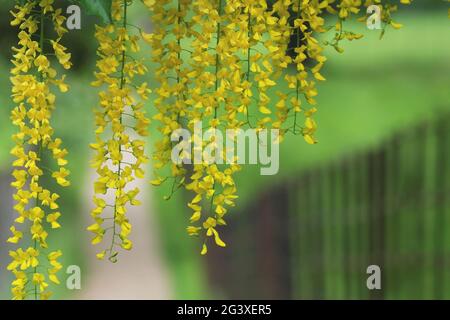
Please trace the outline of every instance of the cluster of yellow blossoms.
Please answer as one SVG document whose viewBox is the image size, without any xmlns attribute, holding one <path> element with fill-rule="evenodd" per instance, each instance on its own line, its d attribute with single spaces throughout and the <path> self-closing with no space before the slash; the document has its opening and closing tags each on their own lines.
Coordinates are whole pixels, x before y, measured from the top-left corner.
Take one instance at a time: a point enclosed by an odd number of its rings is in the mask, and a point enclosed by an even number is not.
<svg viewBox="0 0 450 320">
<path fill-rule="evenodd" d="M 151 92 L 147 83 L 136 79 L 147 74 L 145 62 L 134 57 L 140 50 L 139 43 L 141 39 L 152 45 L 152 54 L 158 86 L 155 91 L 156 120 L 162 137 L 157 143 L 153 157 L 157 174 L 154 186 L 170 181 L 172 193 L 182 188 L 195 193 L 188 206 L 193 211 L 187 231 L 190 235 L 201 237 L 203 241 L 202 254 L 207 254 L 209 238 L 218 246 L 227 246 L 219 235 L 218 227 L 226 225 L 225 216 L 238 197 L 233 175 L 241 169 L 234 155 L 230 162 L 225 147 L 222 151 L 216 143 L 216 156 L 228 164 L 205 160 L 202 164 L 187 165 L 183 161 L 196 156 L 181 153 L 182 163 L 172 163 L 172 136 L 177 129 L 186 128 L 193 134 L 186 144 L 202 141 L 200 145 L 194 143 L 193 154 L 215 143 L 196 135 L 195 126 L 203 122 L 202 130 L 212 129 L 216 130 L 253 128 L 259 131 L 268 128 L 280 130 L 280 141 L 288 133 L 302 135 L 307 143 L 315 144 L 317 126 L 314 119 L 318 82 L 325 81 L 321 71 L 327 59 L 323 52 L 327 45 L 342 53 L 340 41 L 361 39 L 362 35 L 344 29 L 345 21 L 354 17 L 366 22 L 368 6 L 375 5 L 381 6 L 383 26 L 402 27 L 391 18 L 398 5 L 379 0 L 141 0 L 151 12 L 154 30 L 150 35 L 127 21 L 127 11 L 133 0 L 112 0 L 112 23 L 97 27 L 95 35 L 99 43 L 96 79 L 92 86 L 104 88 L 99 93 L 100 103 L 96 113 L 96 142 L 90 145 L 97 152 L 92 163 L 99 176 L 95 184 L 94 208 L 91 213 L 94 223 L 87 229 L 94 234 L 93 244 L 100 244 L 109 233 L 111 242 L 96 257 L 116 262 L 118 246 L 128 251 L 133 247 L 130 240 L 131 224 L 126 214 L 129 206 L 140 205 L 136 198 L 140 190 L 131 187 L 131 182 L 144 177 L 143 167 L 148 161 L 144 147 L 150 121 L 143 107 Z M 19 26 L 18 43 L 14 56 L 11 81 L 13 85 L 12 95 L 15 105 L 11 118 L 18 131 L 13 137 L 15 146 L 11 152 L 16 158 L 13 171 L 17 217 L 11 229 L 12 235 L 7 241 L 13 244 L 28 241 L 31 245 L 10 252 L 12 261 L 7 267 L 15 276 L 12 286 L 13 298 L 20 299 L 31 297 L 45 299 L 50 296 L 49 282 L 60 283 L 56 275 L 62 267 L 58 260 L 61 250 L 47 252 L 46 222 L 51 229 L 59 228 L 59 195 L 44 187 L 43 179 L 47 172 L 62 187 L 69 186 L 66 154 L 61 140 L 54 138 L 50 121 L 55 105 L 55 96 L 50 89 L 56 85 L 62 93 L 69 88 L 51 66 L 49 57 L 53 55 L 64 69 L 71 68 L 70 55 L 60 42 L 66 31 L 61 10 L 53 6 L 54 0 L 23 0 L 14 8 L 12 26 Z M 52 22 L 55 41 L 46 34 L 45 22 Z M 55 161 L 56 170 L 45 163 L 49 154 Z M 332 31 L 333 37 L 325 41 L 323 34 Z M 402 4 L 410 4 L 412 0 L 398 0 Z"/>
<path fill-rule="evenodd" d="M 136 198 L 140 189 L 128 187 L 137 178 L 144 178 L 143 164 L 148 162 L 144 149 L 145 141 L 141 138 L 148 135 L 149 119 L 145 116 L 144 103 L 148 98 L 150 91 L 146 82 L 136 85 L 134 80 L 137 76 L 141 76 L 147 73 L 147 68 L 142 62 L 130 55 L 139 52 L 140 48 L 138 42 L 142 38 L 141 31 L 127 22 L 128 7 L 132 1 L 126 0 L 113 0 L 112 5 L 112 23 L 104 27 L 97 27 L 95 35 L 99 43 L 96 79 L 93 85 L 97 87 L 105 86 L 106 90 L 99 92 L 100 106 L 96 113 L 96 143 L 91 144 L 91 148 L 97 152 L 92 164 L 99 176 L 94 186 L 96 195 L 94 201 L 96 206 L 91 214 L 96 222 L 87 228 L 94 234 L 93 244 L 100 244 L 109 230 L 111 235 L 109 247 L 97 254 L 98 259 L 103 259 L 106 255 L 110 261 L 116 262 L 118 253 L 114 247 L 119 246 L 126 250 L 132 249 L 132 243 L 129 237 L 131 230 L 131 225 L 126 214 L 128 205 L 140 205 Z M 135 28 L 136 34 L 132 34 L 130 27 Z M 110 213 L 109 217 L 104 215 L 105 211 Z M 108 202 L 108 197 L 114 199 Z"/>
<path fill-rule="evenodd" d="M 224 217 L 230 207 L 234 206 L 237 195 L 233 175 L 241 168 L 233 162 L 220 165 L 209 161 L 191 166 L 171 162 L 173 144 L 171 137 L 176 130 L 184 127 L 191 131 L 191 139 L 183 142 L 190 145 L 194 141 L 203 141 L 203 145 L 194 144 L 192 154 L 215 141 L 204 141 L 195 134 L 194 125 L 199 122 L 203 123 L 202 130 L 241 129 L 252 128 L 258 130 L 269 128 L 280 130 L 280 141 L 288 133 L 302 135 L 308 144 L 318 143 L 315 137 L 317 126 L 313 117 L 316 112 L 317 82 L 326 81 L 321 71 L 327 59 L 324 53 L 325 46 L 333 46 L 339 53 L 344 50 L 338 45 L 341 40 L 357 40 L 363 36 L 343 29 L 344 22 L 353 16 L 360 15 L 360 19 L 367 20 L 366 8 L 375 4 L 383 7 L 382 20 L 385 26 L 400 27 L 391 19 L 391 14 L 398 6 L 379 0 L 277 0 L 273 1 L 257 0 L 149 0 L 144 2 L 150 9 L 155 30 L 150 38 L 153 62 L 158 66 L 155 72 L 158 84 L 155 103 L 158 113 L 154 119 L 160 122 L 159 130 L 163 138 L 156 143 L 156 151 L 153 157 L 158 177 L 151 183 L 158 185 L 170 181 L 173 192 L 183 187 L 195 194 L 188 205 L 193 211 L 187 231 L 190 235 L 203 237 L 202 254 L 207 252 L 207 241 L 210 236 L 218 246 L 225 246 L 216 228 L 227 224 Z M 334 30 L 334 35 L 330 41 L 324 41 L 321 35 Z M 227 149 L 221 151 L 222 159 L 226 159 Z M 183 160 L 194 156 L 179 154 Z M 411 0 L 401 0 L 401 4 L 409 4 Z M 332 19 L 336 19 L 330 26 L 325 23 Z M 291 71 L 289 65 L 297 66 Z"/>
<path fill-rule="evenodd" d="M 13 137 L 15 145 L 11 152 L 15 157 L 13 175 L 15 179 L 12 185 L 16 190 L 14 197 L 16 204 L 14 208 L 18 215 L 11 229 L 12 235 L 7 241 L 12 244 L 29 243 L 26 249 L 20 248 L 9 253 L 13 261 L 7 267 L 15 276 L 12 286 L 13 299 L 25 299 L 29 297 L 46 299 L 52 294 L 48 289 L 49 281 L 59 285 L 57 274 L 62 267 L 58 260 L 62 251 L 48 251 L 47 236 L 47 228 L 55 229 L 61 227 L 57 220 L 60 216 L 58 201 L 59 195 L 46 188 L 43 179 L 48 174 L 62 187 L 69 186 L 66 156 L 68 151 L 61 147 L 62 141 L 53 137 L 54 133 L 51 124 L 52 113 L 55 108 L 55 95 L 51 92 L 52 86 L 57 86 L 61 92 L 66 92 L 68 87 L 64 82 L 64 76 L 57 78 L 57 71 L 51 67 L 49 56 L 55 56 L 60 64 L 66 69 L 71 68 L 70 55 L 60 43 L 62 37 L 67 31 L 63 26 L 65 19 L 60 9 L 53 8 L 53 0 L 26 0 L 23 5 L 17 5 L 12 13 L 13 19 L 10 25 L 19 27 L 18 46 L 13 48 L 14 54 L 11 82 L 13 86 L 12 97 L 16 106 L 12 112 L 11 118 L 18 131 Z M 51 22 L 56 40 L 50 40 L 50 35 L 45 34 L 45 22 Z M 46 165 L 49 156 L 55 160 L 56 169 L 50 169 L 51 165 Z M 45 50 L 51 48 L 51 53 Z"/>
</svg>

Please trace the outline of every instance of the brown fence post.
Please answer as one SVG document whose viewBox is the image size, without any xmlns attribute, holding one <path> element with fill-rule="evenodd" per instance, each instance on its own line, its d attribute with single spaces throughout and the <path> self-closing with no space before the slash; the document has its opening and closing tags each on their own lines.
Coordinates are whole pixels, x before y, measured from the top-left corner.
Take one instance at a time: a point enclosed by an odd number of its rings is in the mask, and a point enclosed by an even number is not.
<svg viewBox="0 0 450 320">
<path fill-rule="evenodd" d="M 358 201 L 356 210 L 357 230 L 357 267 L 359 276 L 357 280 L 358 282 L 357 289 L 358 287 L 357 294 L 358 298 L 363 299 L 367 297 L 366 276 L 367 261 L 366 254 L 368 250 L 367 244 L 369 238 L 369 234 L 367 230 L 368 223 L 367 220 L 368 217 L 367 212 L 368 202 L 367 181 L 367 156 L 359 155 L 356 161 L 356 184 L 355 197 Z"/>
<path fill-rule="evenodd" d="M 257 265 L 259 278 L 258 287 L 261 290 L 259 296 L 264 299 L 286 299 L 290 297 L 291 289 L 290 285 L 289 247 L 289 235 L 287 231 L 289 230 L 288 193 L 286 189 L 286 185 L 280 185 L 274 190 L 267 191 L 260 199 L 258 217 L 255 221 L 258 233 L 261 237 L 258 242 L 257 257 Z"/>
<path fill-rule="evenodd" d="M 436 130 L 437 141 L 436 146 L 437 147 L 436 156 L 435 173 L 436 177 L 435 184 L 435 195 L 436 211 L 434 237 L 434 260 L 433 262 L 435 274 L 434 281 L 434 299 L 444 299 L 444 286 L 446 262 L 446 255 L 444 241 L 445 243 L 446 221 L 445 217 L 446 213 L 446 208 L 447 184 L 446 179 L 448 176 L 448 148 L 450 147 L 448 141 L 448 118 L 444 118 L 437 123 Z"/>
<path fill-rule="evenodd" d="M 383 299 L 384 297 L 383 287 L 384 281 L 384 276 L 383 276 L 385 264 L 384 257 L 385 218 L 386 210 L 385 196 L 386 166 L 386 152 L 384 148 L 369 154 L 369 194 L 370 204 L 369 208 L 370 216 L 370 260 L 369 265 L 377 265 L 381 268 L 382 282 L 381 280 L 382 286 L 381 290 L 372 290 L 370 295 L 371 299 Z"/>
<path fill-rule="evenodd" d="M 399 231 L 402 227 L 399 216 L 400 199 L 401 195 L 399 186 L 400 184 L 400 147 L 402 139 L 401 134 L 395 134 L 389 142 L 387 146 L 387 179 L 386 216 L 386 247 L 385 258 L 386 262 L 385 283 L 386 294 L 384 298 L 396 298 L 396 293 L 399 288 L 399 281 L 402 273 L 398 271 L 399 261 L 399 250 L 400 248 L 399 243 L 400 239 L 399 235 Z"/>
<path fill-rule="evenodd" d="M 323 181 L 322 172 L 318 169 L 314 171 L 313 181 L 315 181 L 313 189 L 314 189 L 313 199 L 314 205 L 311 213 L 312 215 L 312 226 L 313 236 L 311 239 L 312 243 L 314 262 L 313 266 L 314 270 L 315 285 L 314 286 L 314 299 L 324 299 L 324 260 L 323 253 L 324 255 L 323 232 L 324 234 L 323 225 L 323 191 L 322 193 Z"/>
<path fill-rule="evenodd" d="M 342 218 L 341 224 L 343 227 L 343 257 L 345 280 L 345 298 L 350 298 L 352 295 L 351 263 L 351 256 L 350 258 L 351 251 L 350 220 L 350 187 L 349 164 L 345 159 L 341 164 L 340 170 L 342 175 L 341 191 L 342 199 Z"/>
</svg>

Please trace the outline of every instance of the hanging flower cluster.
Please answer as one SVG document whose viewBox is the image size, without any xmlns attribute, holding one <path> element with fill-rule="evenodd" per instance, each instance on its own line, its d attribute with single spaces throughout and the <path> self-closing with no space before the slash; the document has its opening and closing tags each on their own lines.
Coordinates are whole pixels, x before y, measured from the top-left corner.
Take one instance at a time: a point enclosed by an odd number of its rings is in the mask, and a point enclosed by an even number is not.
<svg viewBox="0 0 450 320">
<path fill-rule="evenodd" d="M 379 0 L 277 0 L 273 1 L 257 0 L 171 0 L 152 1 L 143 1 L 152 12 L 152 19 L 155 29 L 150 38 L 153 61 L 157 64 L 156 79 L 159 85 L 155 92 L 157 96 L 155 103 L 158 113 L 154 118 L 160 123 L 159 130 L 163 138 L 157 142 L 154 157 L 157 178 L 152 183 L 157 186 L 167 182 L 172 184 L 172 192 L 184 187 L 196 194 L 188 204 L 193 211 L 187 231 L 191 235 L 203 238 L 202 254 L 206 254 L 208 238 L 213 238 L 216 245 L 225 246 L 219 235 L 217 228 L 226 224 L 225 216 L 230 207 L 234 206 L 237 198 L 233 175 L 241 169 L 234 161 L 226 161 L 227 150 L 213 140 L 205 141 L 194 130 L 197 123 L 201 122 L 203 131 L 210 129 L 216 130 L 253 128 L 257 130 L 268 128 L 280 129 L 280 142 L 287 133 L 302 135 L 308 144 L 318 143 L 315 137 L 317 127 L 314 117 L 316 110 L 317 82 L 326 81 L 321 71 L 327 59 L 324 53 L 325 46 L 331 46 L 341 53 L 340 41 L 360 39 L 362 35 L 344 30 L 344 22 L 354 16 L 366 21 L 366 8 L 373 4 L 383 6 L 382 20 L 386 26 L 402 27 L 391 19 L 391 14 L 398 6 Z M 194 146 L 189 154 L 181 154 L 179 163 L 172 162 L 173 143 L 171 138 L 180 127 L 191 131 L 190 138 L 183 137 L 182 143 Z M 217 158 L 225 160 L 226 164 L 205 160 L 203 164 L 185 165 L 203 150 L 206 145 L 215 149 Z M 330 41 L 324 41 L 322 35 L 332 30 L 334 34 Z M 401 4 L 409 4 L 410 0 L 401 0 Z M 334 20 L 332 24 L 326 22 Z"/>
<path fill-rule="evenodd" d="M 68 87 L 64 82 L 65 75 L 58 79 L 56 70 L 51 67 L 49 56 L 54 55 L 59 63 L 66 69 L 71 68 L 71 56 L 60 42 L 63 36 L 67 31 L 63 26 L 65 20 L 60 9 L 54 9 L 52 0 L 27 0 L 21 5 L 15 6 L 15 10 L 11 12 L 14 18 L 10 25 L 19 27 L 18 46 L 13 48 L 14 54 L 13 62 L 14 66 L 11 71 L 12 97 L 16 107 L 12 110 L 11 118 L 18 131 L 13 136 L 15 145 L 11 152 L 15 157 L 13 175 L 15 179 L 12 185 L 16 190 L 14 197 L 16 204 L 14 208 L 18 215 L 11 229 L 12 235 L 7 241 L 13 244 L 23 243 L 25 247 L 9 252 L 12 261 L 7 268 L 14 274 L 15 279 L 12 283 L 12 294 L 14 299 L 25 299 L 29 297 L 47 299 L 52 293 L 48 290 L 49 282 L 59 284 L 57 273 L 62 267 L 58 259 L 62 254 L 60 250 L 48 251 L 47 237 L 49 228 L 56 229 L 60 227 L 58 220 L 60 216 L 58 201 L 59 195 L 46 188 L 43 182 L 44 178 L 48 175 L 55 179 L 56 183 L 63 187 L 69 186 L 66 156 L 68 151 L 61 147 L 62 141 L 54 138 L 54 131 L 51 125 L 51 117 L 55 107 L 55 96 L 52 92 L 52 86 L 58 87 L 61 92 L 66 92 Z M 46 33 L 46 22 L 51 22 L 56 38 L 50 41 L 51 36 Z M 50 169 L 43 161 L 49 156 L 55 160 L 56 169 Z"/>
<path fill-rule="evenodd" d="M 230 39 L 227 38 L 226 24 L 222 22 L 222 7 L 210 1 L 181 0 L 175 3 L 168 1 L 158 1 L 151 6 L 155 29 L 152 39 L 153 59 L 159 66 L 156 71 L 157 80 L 160 85 L 156 91 L 157 97 L 155 104 L 159 112 L 154 118 L 161 123 L 159 129 L 164 138 L 156 144 L 157 151 L 154 156 L 156 169 L 170 165 L 170 176 L 173 192 L 183 187 L 196 193 L 195 197 L 188 205 L 193 211 L 190 223 L 203 225 L 189 227 L 188 232 L 192 235 L 199 235 L 203 227 L 207 236 L 214 236 L 215 243 L 220 246 L 225 246 L 216 229 L 218 225 L 225 225 L 224 216 L 227 210 L 226 205 L 233 206 L 236 198 L 236 188 L 232 176 L 240 167 L 236 165 L 220 167 L 215 163 L 197 164 L 189 171 L 182 163 L 192 155 L 180 155 L 180 163 L 172 163 L 172 133 L 185 126 L 194 134 L 194 128 L 200 121 L 209 125 L 207 129 L 212 128 L 217 129 L 224 125 L 227 117 L 229 128 L 237 128 L 242 126 L 242 121 L 238 120 L 232 102 L 242 97 L 237 88 L 240 84 L 239 71 L 241 67 L 239 61 L 238 50 L 228 51 Z M 201 137 L 193 135 L 193 139 L 189 139 L 183 142 L 189 144 L 196 140 L 201 141 L 200 152 L 206 144 Z M 152 183 L 159 186 L 166 178 L 158 178 Z M 203 254 L 207 251 L 206 238 L 204 239 Z M 192 47 L 186 48 L 187 41 L 192 42 Z M 232 86 L 236 86 L 236 91 L 227 90 Z M 188 19 L 190 10 L 193 10 L 193 16 Z M 230 82 L 230 74 L 236 75 Z M 208 207 L 204 209 L 203 204 L 208 202 Z M 223 153 L 217 146 L 216 152 Z"/>
<path fill-rule="evenodd" d="M 128 205 L 140 205 L 136 198 L 139 192 L 137 188 L 130 188 L 129 184 L 137 178 L 144 178 L 143 165 L 148 162 L 144 149 L 145 142 L 142 138 L 148 135 L 149 119 L 145 116 L 144 103 L 151 92 L 146 82 L 136 84 L 136 77 L 147 73 L 147 68 L 142 62 L 131 55 L 139 52 L 140 48 L 138 43 L 141 38 L 140 29 L 133 34 L 127 21 L 127 13 L 131 0 L 113 0 L 112 5 L 112 23 L 104 27 L 97 26 L 95 35 L 99 43 L 96 79 L 92 84 L 96 87 L 106 87 L 99 94 L 100 104 L 95 113 L 96 123 L 96 143 L 91 144 L 91 148 L 97 152 L 92 164 L 99 176 L 94 186 L 95 192 L 94 201 L 96 206 L 91 214 L 95 222 L 87 228 L 95 235 L 91 243 L 96 244 L 101 243 L 107 233 L 111 234 L 109 246 L 97 254 L 98 259 L 103 259 L 106 255 L 110 261 L 116 262 L 117 256 L 116 245 L 128 251 L 133 247 L 130 238 L 131 226 L 126 214 Z M 108 197 L 113 198 L 112 202 L 108 201 Z"/>
<path fill-rule="evenodd" d="M 99 44 L 96 77 L 93 86 L 98 87 L 100 103 L 95 112 L 97 141 L 90 146 L 97 153 L 91 163 L 99 175 L 95 185 L 94 208 L 91 213 L 94 223 L 87 229 L 94 234 L 92 244 L 101 244 L 106 236 L 110 243 L 96 255 L 100 260 L 106 257 L 113 262 L 117 261 L 117 246 L 129 251 L 132 247 L 130 239 L 131 225 L 127 215 L 128 207 L 139 205 L 137 198 L 139 190 L 130 186 L 133 181 L 144 178 L 143 166 L 148 162 L 144 147 L 150 121 L 143 108 L 151 92 L 147 82 L 138 80 L 148 72 L 145 62 L 137 58 L 141 39 L 151 45 L 157 84 L 154 103 L 157 113 L 154 118 L 159 124 L 158 129 L 162 137 L 157 143 L 153 158 L 157 176 L 153 184 L 171 183 L 172 194 L 183 187 L 194 194 L 187 205 L 192 211 L 187 233 L 202 238 L 201 254 L 206 254 L 211 242 L 221 247 L 226 246 L 219 233 L 220 226 L 226 226 L 226 215 L 238 197 L 234 176 L 241 168 L 236 159 L 216 138 L 206 139 L 202 133 L 208 130 L 247 129 L 279 129 L 279 142 L 289 133 L 302 136 L 308 144 L 315 144 L 317 125 L 314 119 L 318 83 L 325 81 L 322 70 L 327 60 L 325 49 L 328 45 L 342 54 L 341 40 L 358 40 L 363 36 L 345 28 L 345 22 L 352 18 L 365 22 L 368 17 L 366 8 L 373 5 L 381 6 L 382 36 L 388 26 L 398 29 L 402 26 L 391 18 L 398 6 L 391 1 L 369 0 L 141 0 L 151 12 L 154 30 L 150 35 L 128 21 L 128 12 L 133 0 L 111 0 L 112 23 L 96 27 L 95 35 Z M 12 261 L 7 268 L 16 276 L 11 286 L 14 299 L 38 298 L 45 299 L 52 295 L 48 288 L 50 283 L 59 284 L 57 274 L 62 267 L 58 259 L 62 254 L 61 250 L 49 251 L 47 242 L 48 230 L 60 228 L 59 195 L 50 190 L 43 182 L 49 175 L 60 187 L 69 187 L 66 152 L 60 139 L 54 137 L 51 121 L 56 99 L 52 90 L 55 86 L 62 92 L 68 91 L 64 75 L 59 77 L 50 60 L 53 56 L 64 69 L 71 69 L 71 56 L 60 42 L 66 32 L 62 10 L 54 8 L 54 0 L 20 0 L 12 12 L 12 25 L 19 28 L 17 47 L 13 48 L 14 53 L 11 72 L 12 96 L 15 106 L 10 117 L 18 130 L 13 136 L 15 146 L 10 153 L 16 158 L 13 164 L 15 210 L 18 214 L 7 242 L 14 244 L 28 244 L 10 252 Z M 174 134 L 181 128 L 190 130 L 189 138 L 179 136 L 181 142 L 192 147 L 189 153 L 179 153 L 178 162 L 173 162 Z M 398 0 L 399 4 L 409 5 L 413 0 Z M 200 163 L 190 160 L 200 157 Z"/>
</svg>

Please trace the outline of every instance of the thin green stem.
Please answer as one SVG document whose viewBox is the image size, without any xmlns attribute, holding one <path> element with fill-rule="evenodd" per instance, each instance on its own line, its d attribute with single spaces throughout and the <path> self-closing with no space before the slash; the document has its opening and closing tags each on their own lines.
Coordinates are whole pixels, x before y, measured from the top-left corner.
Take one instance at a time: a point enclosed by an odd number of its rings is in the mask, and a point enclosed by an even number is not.
<svg viewBox="0 0 450 320">
<path fill-rule="evenodd" d="M 300 34 L 301 30 L 300 25 L 297 29 L 296 36 L 296 48 L 300 48 L 300 41 L 301 43 Z M 297 77 L 296 82 L 296 95 L 297 103 L 299 103 L 300 95 L 300 83 Z M 300 19 L 300 12 L 301 4 L 300 0 L 298 0 L 297 7 L 297 19 Z M 295 115 L 294 120 L 294 133 L 296 132 L 297 122 L 297 112 L 298 111 L 294 110 Z"/>
<path fill-rule="evenodd" d="M 220 42 L 221 34 L 221 27 L 222 27 L 221 23 L 223 0 L 219 0 L 218 9 L 219 20 L 217 24 L 217 28 L 216 51 L 216 55 L 215 82 L 215 92 L 217 92 L 219 87 L 218 74 L 220 67 L 220 56 L 217 50 L 219 46 Z M 217 119 L 218 112 L 219 102 L 217 101 L 214 112 L 214 118 Z"/>
<path fill-rule="evenodd" d="M 41 8 L 40 21 L 40 45 L 41 53 L 44 54 L 45 36 L 45 29 L 44 31 L 45 25 L 45 19 L 44 8 Z M 39 161 L 43 161 L 41 160 L 42 154 L 42 140 L 39 140 L 38 147 L 38 157 Z M 40 292 L 37 284 L 35 284 L 34 289 L 34 299 L 37 300 Z M 33 247 L 36 251 L 37 250 L 38 244 L 37 239 L 34 239 Z M 35 203 L 35 207 L 39 206 L 38 200 L 39 202 L 39 194 L 37 194 L 36 197 Z M 44 81 L 44 77 L 42 71 L 39 75 L 39 77 L 41 82 Z M 33 274 L 37 273 L 37 267 L 34 267 Z"/>
<path fill-rule="evenodd" d="M 117 225 L 116 221 L 117 215 L 117 206 L 118 196 L 116 195 L 114 207 L 114 218 L 113 233 L 110 247 L 109 251 L 110 257 L 110 261 L 113 253 L 114 244 L 115 246 L 114 240 L 117 234 L 117 228 L 116 230 Z M 120 89 L 122 90 L 125 85 L 125 73 L 124 73 L 126 61 L 126 49 L 124 48 L 122 52 L 122 58 L 120 76 Z M 123 20 L 123 28 L 127 31 L 127 17 L 128 5 L 127 0 L 123 0 L 124 13 Z M 123 162 L 119 161 L 118 167 L 118 171 L 117 173 L 120 180 L 122 170 L 122 163 Z M 120 194 L 122 190 L 119 180 L 118 194 Z M 120 119 L 120 123 L 123 124 L 123 116 L 121 113 Z M 119 143 L 119 153 L 122 153 L 122 147 Z"/>
<path fill-rule="evenodd" d="M 252 30 L 253 32 L 251 21 L 252 18 L 251 13 L 251 7 L 249 7 L 248 10 L 248 47 L 249 45 L 247 52 L 247 72 L 246 76 L 247 82 L 250 82 L 251 76 L 251 52 L 252 48 L 251 46 Z M 250 127 L 252 127 L 250 120 L 249 107 L 247 105 L 246 112 L 247 121 Z"/>
</svg>

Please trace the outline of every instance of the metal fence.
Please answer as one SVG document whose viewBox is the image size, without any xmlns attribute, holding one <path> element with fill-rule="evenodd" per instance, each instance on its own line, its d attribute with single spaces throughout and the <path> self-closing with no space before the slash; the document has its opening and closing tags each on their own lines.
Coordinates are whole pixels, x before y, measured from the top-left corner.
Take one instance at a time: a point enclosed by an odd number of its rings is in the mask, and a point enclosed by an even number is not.
<svg viewBox="0 0 450 320">
<path fill-rule="evenodd" d="M 450 273 L 448 269 L 450 249 L 449 183 L 450 121 L 446 116 L 397 133 L 377 147 L 301 173 L 262 193 L 244 210 L 232 214 L 233 218 L 224 236 L 231 241 L 228 250 L 211 253 L 208 259 L 208 273 L 214 288 L 223 298 L 300 299 L 436 299 L 450 298 Z M 367 289 L 367 268 L 370 264 L 381 267 L 382 290 Z"/>
</svg>

